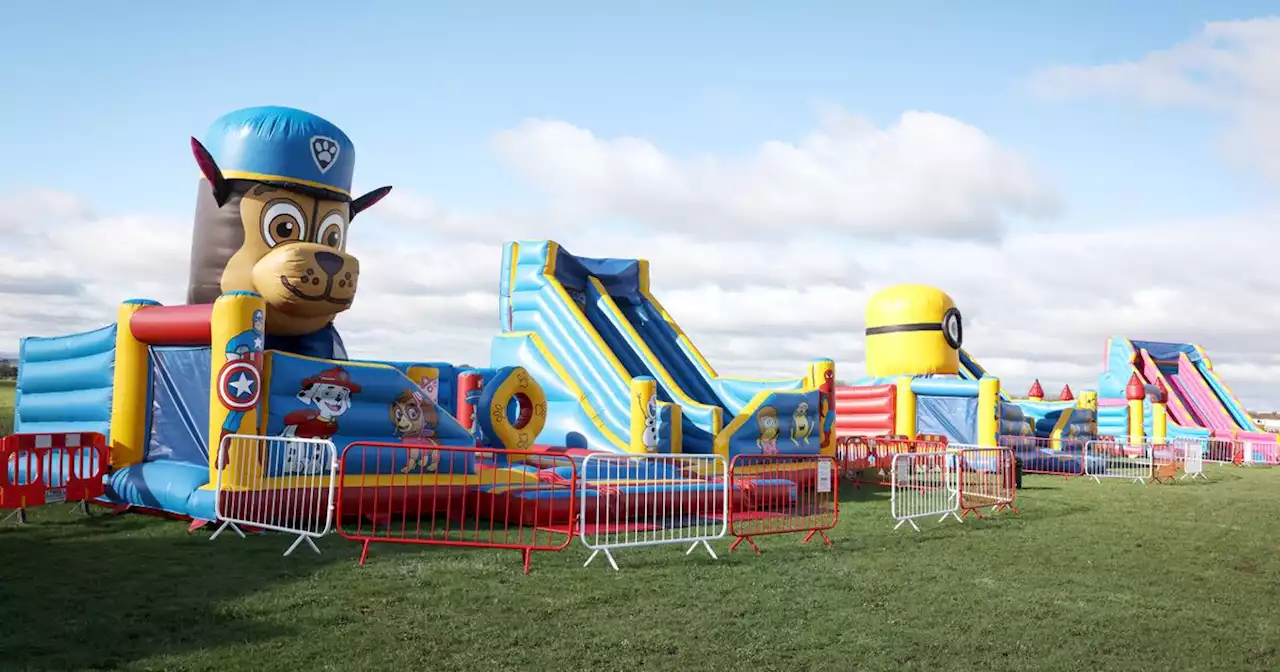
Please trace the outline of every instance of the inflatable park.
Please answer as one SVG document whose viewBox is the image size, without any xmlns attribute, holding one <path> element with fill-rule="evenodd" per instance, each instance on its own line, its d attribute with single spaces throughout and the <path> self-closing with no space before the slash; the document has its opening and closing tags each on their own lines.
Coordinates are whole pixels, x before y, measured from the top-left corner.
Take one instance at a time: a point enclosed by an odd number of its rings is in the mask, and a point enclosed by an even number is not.
<svg viewBox="0 0 1280 672">
<path fill-rule="evenodd" d="M 1162 444 L 1173 439 L 1192 439 L 1207 447 L 1212 439 L 1249 441 L 1270 459 L 1277 453 L 1277 434 L 1265 432 L 1216 373 L 1203 349 L 1198 345 L 1110 338 L 1098 389 L 1075 394 L 1065 385 L 1057 400 L 1047 400 L 1038 379 L 1024 397 L 1014 397 L 962 347 L 962 318 L 951 297 L 939 289 L 918 285 L 903 285 L 885 289 L 871 298 L 866 307 L 866 377 L 836 389 L 836 435 L 893 439 L 930 439 L 968 445 L 1011 447 L 1027 472 L 1085 474 L 1084 460 L 1098 460 L 1089 465 L 1088 473 L 1101 473 L 1106 461 L 1086 455 L 1083 448 L 1090 441 L 1103 440 Z"/>
<path fill-rule="evenodd" d="M 721 375 L 652 293 L 649 262 L 639 258 L 578 256 L 551 240 L 509 241 L 495 263 L 500 319 L 487 368 L 460 367 L 419 352 L 386 362 L 349 359 L 336 319 L 356 301 L 362 275 L 397 271 L 363 266 L 347 249 L 348 235 L 362 235 L 357 216 L 376 206 L 392 187 L 354 194 L 355 146 L 341 128 L 313 114 L 285 107 L 255 107 L 224 115 L 189 146 L 199 169 L 186 304 L 165 305 L 140 297 L 121 301 L 115 322 L 85 333 L 23 338 L 20 347 L 14 431 L 22 434 L 89 433 L 104 436 L 110 451 L 102 504 L 191 518 L 193 528 L 215 520 L 219 493 L 251 498 L 325 469 L 305 440 L 331 440 L 342 458 L 341 504 L 387 497 L 387 476 L 421 486 L 447 471 L 450 487 L 498 499 L 544 498 L 567 522 L 577 501 L 571 486 L 539 453 L 585 462 L 588 455 L 671 454 L 737 456 L 835 454 L 837 436 L 923 438 L 962 445 L 1014 447 L 1028 470 L 1078 470 L 1087 456 L 1079 446 L 1101 436 L 1251 438 L 1275 443 L 1276 435 L 1261 432 L 1197 345 L 1111 338 L 1097 390 L 1046 401 L 1038 383 L 1025 397 L 1015 397 L 963 349 L 962 314 L 945 291 L 920 285 L 891 286 L 871 298 L 865 308 L 866 375 L 837 389 L 833 360 L 818 357 L 789 380 L 752 380 Z M 694 487 L 659 463 L 636 462 L 632 473 L 609 479 L 611 492 L 671 495 L 665 490 Z M 218 447 L 229 436 L 287 437 L 258 454 L 221 452 Z M 485 448 L 490 452 L 448 451 L 448 447 Z M 762 483 L 734 482 L 734 488 L 762 487 Z"/>
<path fill-rule="evenodd" d="M 738 455 L 832 453 L 834 362 L 818 358 L 794 379 L 750 380 L 719 375 L 650 290 L 650 268 L 644 259 L 584 257 L 550 240 L 507 242 L 498 271 L 501 331 L 494 338 L 488 368 L 463 368 L 435 359 L 350 360 L 334 319 L 355 302 L 361 274 L 395 271 L 362 267 L 347 249 L 348 234 L 361 235 L 356 218 L 388 195 L 390 186 L 353 195 L 354 146 L 343 130 L 315 115 L 288 107 L 256 107 L 226 114 L 190 146 L 199 170 L 186 305 L 167 306 L 141 297 L 122 301 L 115 323 L 87 333 L 21 340 L 14 429 L 18 434 L 95 433 L 106 437 L 110 450 L 103 501 L 116 507 L 190 517 L 193 529 L 215 519 L 215 492 L 253 498 L 253 487 L 275 492 L 300 475 L 317 474 L 325 467 L 305 439 L 331 440 L 343 458 L 342 500 L 386 497 L 385 476 L 425 480 L 447 471 L 451 487 L 504 498 L 559 497 L 566 520 L 572 509 L 573 491 L 527 453 L 545 451 L 580 460 L 589 454 L 715 454 L 728 460 Z M 301 440 L 272 442 L 265 455 L 219 454 L 221 440 L 230 436 L 292 437 Z M 664 466 L 638 465 L 634 490 L 661 492 Z M 353 443 L 412 444 L 416 450 L 344 449 Z M 490 460 L 448 447 L 493 447 Z M 633 485 L 612 475 L 611 487 L 625 489 Z M 502 450 L 523 451 L 521 459 L 503 457 Z"/>
</svg>

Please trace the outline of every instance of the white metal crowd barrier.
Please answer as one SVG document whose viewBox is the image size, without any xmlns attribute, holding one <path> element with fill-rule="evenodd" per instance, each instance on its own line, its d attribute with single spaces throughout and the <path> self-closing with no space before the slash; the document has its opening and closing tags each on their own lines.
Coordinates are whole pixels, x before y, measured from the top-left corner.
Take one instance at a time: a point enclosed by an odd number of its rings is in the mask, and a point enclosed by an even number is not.
<svg viewBox="0 0 1280 672">
<path fill-rule="evenodd" d="M 1190 441 L 1176 439 L 1171 443 L 1175 458 L 1182 466 L 1183 474 L 1181 478 L 1189 478 L 1193 480 L 1199 478 L 1207 479 L 1204 470 L 1204 451 L 1200 442 L 1195 440 Z"/>
<path fill-rule="evenodd" d="M 718 558 L 708 542 L 725 537 L 728 529 L 730 483 L 727 460 L 718 455 L 613 455 L 592 453 L 584 459 L 580 472 L 579 500 L 580 504 L 579 538 L 592 553 L 583 566 L 589 565 L 598 555 L 603 555 L 615 571 L 619 569 L 613 553 L 615 549 L 670 544 L 689 544 L 686 556 L 701 546 L 713 558 Z"/>
<path fill-rule="evenodd" d="M 215 480 L 215 515 L 221 524 L 210 538 L 214 540 L 228 527 L 243 538 L 243 526 L 298 535 L 283 555 L 288 556 L 304 542 L 316 553 L 320 552 L 313 540 L 330 532 L 333 528 L 337 465 L 337 453 L 334 444 L 329 440 L 241 435 L 230 435 L 223 438 L 218 447 L 219 468 Z"/>
<path fill-rule="evenodd" d="M 1256 439 L 1239 439 L 1242 444 L 1242 463 L 1246 465 L 1263 466 L 1280 466 L 1280 443 Z"/>
<path fill-rule="evenodd" d="M 900 453 L 893 455 L 891 466 L 891 516 L 898 521 L 895 530 L 906 524 L 919 531 L 915 519 L 920 518 L 937 517 L 939 523 L 949 517 L 961 520 L 958 513 L 960 506 L 960 486 L 958 462 L 959 456 L 957 451 L 938 451 L 934 452 Z"/>
<path fill-rule="evenodd" d="M 1091 440 L 1085 444 L 1083 453 L 1084 465 L 1084 474 L 1098 482 L 1105 478 L 1129 480 L 1144 484 L 1154 477 L 1152 444 L 1104 440 Z"/>
</svg>

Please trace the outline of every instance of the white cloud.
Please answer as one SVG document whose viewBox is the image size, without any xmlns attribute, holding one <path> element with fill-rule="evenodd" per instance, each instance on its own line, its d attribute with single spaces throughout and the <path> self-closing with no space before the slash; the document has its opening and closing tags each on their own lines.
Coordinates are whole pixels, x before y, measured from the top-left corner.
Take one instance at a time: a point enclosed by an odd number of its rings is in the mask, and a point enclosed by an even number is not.
<svg viewBox="0 0 1280 672">
<path fill-rule="evenodd" d="M 669 155 L 647 140 L 631 137 L 604 139 L 566 122 L 531 119 L 494 137 L 493 146 L 523 178 L 547 192 L 556 208 L 580 218 L 618 216 L 644 222 L 650 229 L 677 233 L 695 226 L 701 235 L 737 238 L 745 233 L 771 234 L 803 228 L 806 234 L 828 231 L 883 236 L 922 234 L 954 237 L 999 236 L 1009 215 L 1047 216 L 1055 212 L 1058 200 L 1025 160 L 978 129 L 953 118 L 928 112 L 907 112 L 886 128 L 877 128 L 872 122 L 831 107 L 823 114 L 820 127 L 796 143 L 773 141 L 763 143 L 751 156 L 726 158 L 706 155 L 685 158 Z"/>
<path fill-rule="evenodd" d="M 1230 125 L 1224 137 L 1225 148 L 1232 156 L 1272 179 L 1280 179 L 1280 126 L 1274 122 L 1280 113 L 1280 17 L 1239 21 L 1213 22 L 1185 41 L 1172 47 L 1148 53 L 1132 61 L 1092 66 L 1057 66 L 1038 73 L 1031 79 L 1031 90 L 1045 97 L 1058 100 L 1095 95 L 1105 95 L 1160 106 L 1184 106 L 1206 109 L 1229 116 Z"/>
<path fill-rule="evenodd" d="M 767 145 L 750 158 L 678 160 L 641 140 L 601 140 L 565 124 L 529 121 L 494 141 L 519 170 L 535 172 L 551 198 L 544 213 L 461 213 L 414 194 L 399 193 L 356 221 L 350 249 L 362 259 L 362 295 L 338 323 L 354 356 L 485 363 L 497 325 L 497 293 L 502 238 L 549 236 L 580 256 L 648 257 L 657 294 L 718 369 L 733 376 L 799 375 L 811 357 L 832 356 L 846 379 L 862 375 L 863 309 L 871 293 L 900 281 L 929 283 L 951 292 L 966 316 L 966 347 L 1013 390 L 1022 392 L 1037 376 L 1052 395 L 1066 382 L 1076 390 L 1094 386 L 1109 334 L 1204 343 L 1228 382 L 1250 403 L 1280 407 L 1280 393 L 1273 388 L 1280 361 L 1270 350 L 1274 325 L 1280 322 L 1280 277 L 1272 272 L 1272 251 L 1280 245 L 1280 212 L 1201 221 L 1163 222 L 1117 230 L 1066 233 L 1002 228 L 1002 212 L 1048 212 L 1052 191 L 1024 174 L 992 176 L 993 167 L 1024 164 L 977 130 L 935 115 L 908 116 L 884 131 L 847 118 L 832 119 L 800 146 Z M 113 319 L 117 301 L 136 295 L 177 303 L 184 297 L 190 226 L 182 217 L 103 216 L 66 193 L 0 195 L 0 223 L 8 244 L 0 249 L 0 352 L 12 351 L 20 335 L 65 333 L 99 326 Z M 978 176 L 938 185 L 915 150 L 933 143 L 956 176 Z M 961 150 L 946 151 L 945 129 L 959 130 Z M 845 198 L 829 185 L 846 180 L 859 197 Z M 755 193 L 767 183 L 786 197 L 759 199 Z M 891 224 L 905 232 L 930 235 L 884 237 Z M 827 171 L 829 177 L 803 181 L 788 170 L 811 176 Z M 873 171 L 885 153 L 899 158 Z M 741 214 L 743 229 L 725 226 Z"/>
</svg>

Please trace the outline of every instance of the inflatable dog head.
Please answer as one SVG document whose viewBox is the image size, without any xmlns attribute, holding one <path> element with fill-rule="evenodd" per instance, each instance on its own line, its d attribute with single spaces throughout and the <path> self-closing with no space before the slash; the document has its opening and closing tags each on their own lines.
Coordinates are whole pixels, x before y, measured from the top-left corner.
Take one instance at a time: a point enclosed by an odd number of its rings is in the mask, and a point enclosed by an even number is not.
<svg viewBox="0 0 1280 672">
<path fill-rule="evenodd" d="M 350 191 L 355 155 L 351 140 L 333 124 L 313 114 L 285 107 L 254 107 L 226 114 L 212 125 L 203 143 L 193 137 L 190 144 L 201 172 L 192 247 L 188 294 L 188 303 L 209 303 L 225 292 L 237 290 L 258 292 L 267 302 L 266 330 L 271 335 L 302 336 L 322 329 L 353 303 L 359 278 L 359 261 L 345 250 L 350 220 L 386 196 L 392 187 L 381 187 L 352 200 Z"/>
</svg>

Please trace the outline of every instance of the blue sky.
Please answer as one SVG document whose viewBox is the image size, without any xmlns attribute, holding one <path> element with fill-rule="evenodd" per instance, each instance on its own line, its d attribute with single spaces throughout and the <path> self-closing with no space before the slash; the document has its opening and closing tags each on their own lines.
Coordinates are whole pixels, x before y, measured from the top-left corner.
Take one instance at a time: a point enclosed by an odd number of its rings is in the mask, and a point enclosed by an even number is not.
<svg viewBox="0 0 1280 672">
<path fill-rule="evenodd" d="M 828 100 L 884 124 L 908 108 L 941 112 L 977 126 L 1028 157 L 1065 193 L 1071 225 L 1098 226 L 1247 209 L 1260 200 L 1260 186 L 1219 159 L 1211 142 L 1216 120 L 1198 113 L 1093 101 L 1049 103 L 1031 98 L 1024 81 L 1036 69 L 1059 64 L 1087 65 L 1125 60 L 1179 42 L 1208 21 L 1266 14 L 1268 2 L 1234 2 L 1229 13 L 1211 2 L 1045 3 L 1001 2 L 804 3 L 658 2 L 645 9 L 622 9 L 595 2 L 379 2 L 364 10 L 355 3 L 315 2 L 219 3 L 230 8 L 219 17 L 207 3 L 135 2 L 127 4 L 20 3 L 6 9 L 7 36 L 0 44 L 0 145 L 8 155 L 0 165 L 0 183 L 5 189 L 38 186 L 74 191 L 104 212 L 186 213 L 191 207 L 196 172 L 184 141 L 225 111 L 253 104 L 286 104 L 318 112 L 342 126 L 358 145 L 357 187 L 388 183 L 431 196 L 451 207 L 476 211 L 535 204 L 538 200 L 488 152 L 488 137 L 528 116 L 562 119 L 605 136 L 640 135 L 673 154 L 743 154 L 767 139 L 795 140 L 815 125 L 814 103 Z"/>
</svg>

